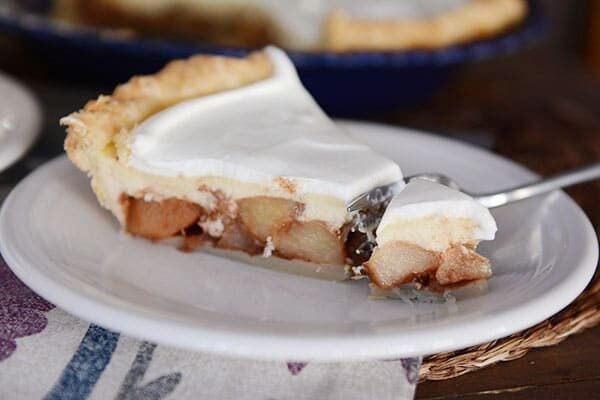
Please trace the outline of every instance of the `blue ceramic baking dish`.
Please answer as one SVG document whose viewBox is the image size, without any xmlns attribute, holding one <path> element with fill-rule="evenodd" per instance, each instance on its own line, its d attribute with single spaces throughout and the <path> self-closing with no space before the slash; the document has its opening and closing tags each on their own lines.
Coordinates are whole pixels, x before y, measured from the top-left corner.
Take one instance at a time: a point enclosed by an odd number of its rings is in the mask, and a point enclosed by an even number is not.
<svg viewBox="0 0 600 400">
<path fill-rule="evenodd" d="M 437 50 L 343 53 L 290 51 L 289 55 L 295 63 L 304 84 L 320 104 L 330 115 L 349 117 L 383 114 L 427 98 L 444 84 L 454 70 L 462 64 L 513 52 L 532 43 L 544 31 L 544 19 L 538 3 L 530 0 L 530 14 L 521 24 L 510 31 L 493 38 Z M 245 48 L 227 48 L 188 42 L 160 40 L 121 35 L 115 32 L 59 23 L 47 15 L 52 0 L 0 0 L 0 29 L 22 37 L 44 60 L 55 73 L 67 76 L 71 79 L 83 79 L 113 83 L 128 79 L 131 75 L 155 72 L 169 60 L 199 53 L 223 54 L 241 56 L 252 50 Z"/>
</svg>

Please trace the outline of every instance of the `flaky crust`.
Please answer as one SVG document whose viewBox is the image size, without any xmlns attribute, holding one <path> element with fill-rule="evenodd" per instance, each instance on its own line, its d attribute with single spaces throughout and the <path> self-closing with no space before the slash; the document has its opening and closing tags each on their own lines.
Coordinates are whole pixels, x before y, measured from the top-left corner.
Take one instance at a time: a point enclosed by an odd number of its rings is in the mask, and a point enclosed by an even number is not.
<svg viewBox="0 0 600 400">
<path fill-rule="evenodd" d="M 195 56 L 185 60 L 172 61 L 159 72 L 153 75 L 133 77 L 130 81 L 117 87 L 112 95 L 104 95 L 86 104 L 84 108 L 61 119 L 60 124 L 67 127 L 67 135 L 64 145 L 65 150 L 72 162 L 85 172 L 89 172 L 93 167 L 94 160 L 102 153 L 118 152 L 114 156 L 124 156 L 118 153 L 126 149 L 122 144 L 128 134 L 134 127 L 150 116 L 170 106 L 185 100 L 239 87 L 265 79 L 272 74 L 272 64 L 264 53 L 256 52 L 243 59 L 217 56 Z"/>
<path fill-rule="evenodd" d="M 401 21 L 397 20 L 378 21 L 356 18 L 346 15 L 342 10 L 333 11 L 327 20 L 325 28 L 326 48 L 338 52 L 370 50 L 378 50 L 383 51 L 415 49 L 430 49 L 443 47 L 489 37 L 501 32 L 522 20 L 527 13 L 527 5 L 525 0 L 473 0 L 462 6 L 426 19 Z"/>
</svg>

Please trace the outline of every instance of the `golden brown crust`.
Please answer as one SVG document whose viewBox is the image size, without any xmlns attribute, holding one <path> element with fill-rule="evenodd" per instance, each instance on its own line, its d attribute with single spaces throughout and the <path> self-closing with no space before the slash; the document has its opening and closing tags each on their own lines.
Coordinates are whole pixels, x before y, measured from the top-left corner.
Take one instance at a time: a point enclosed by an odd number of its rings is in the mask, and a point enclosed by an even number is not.
<svg viewBox="0 0 600 400">
<path fill-rule="evenodd" d="M 179 60 L 171 62 L 159 72 L 153 75 L 133 77 L 130 81 L 117 87 L 113 94 L 108 96 L 101 96 L 96 100 L 87 103 L 84 109 L 61 119 L 61 125 L 67 126 L 67 137 L 65 141 L 65 151 L 74 164 L 87 173 L 92 169 L 94 158 L 103 153 L 120 157 L 125 156 L 126 149 L 123 145 L 131 129 L 152 115 L 172 105 L 184 100 L 236 88 L 265 79 L 272 74 L 272 64 L 264 53 L 258 52 L 242 59 L 217 56 L 195 56 L 185 60 Z"/>
<path fill-rule="evenodd" d="M 342 10 L 337 10 L 331 13 L 325 25 L 326 48 L 338 52 L 372 50 L 395 50 L 439 48 L 493 36 L 509 28 L 523 19 L 527 13 L 527 3 L 523 0 L 473 0 L 460 7 L 423 20 L 401 20 L 378 21 L 356 18 L 346 15 Z"/>
</svg>

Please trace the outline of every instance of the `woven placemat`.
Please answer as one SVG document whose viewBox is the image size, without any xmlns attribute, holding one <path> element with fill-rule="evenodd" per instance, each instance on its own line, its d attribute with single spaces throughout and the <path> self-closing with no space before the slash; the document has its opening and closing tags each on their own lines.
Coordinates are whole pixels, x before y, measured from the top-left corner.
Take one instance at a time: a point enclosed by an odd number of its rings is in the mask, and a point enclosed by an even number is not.
<svg viewBox="0 0 600 400">
<path fill-rule="evenodd" d="M 425 358 L 420 368 L 420 381 L 450 379 L 499 362 L 513 360 L 524 356 L 530 349 L 551 346 L 559 343 L 571 335 L 581 332 L 596 325 L 600 322 L 600 277 L 596 277 L 588 288 L 568 307 L 551 318 L 538 324 L 531 328 L 508 337 L 458 351 L 441 353 Z"/>
</svg>

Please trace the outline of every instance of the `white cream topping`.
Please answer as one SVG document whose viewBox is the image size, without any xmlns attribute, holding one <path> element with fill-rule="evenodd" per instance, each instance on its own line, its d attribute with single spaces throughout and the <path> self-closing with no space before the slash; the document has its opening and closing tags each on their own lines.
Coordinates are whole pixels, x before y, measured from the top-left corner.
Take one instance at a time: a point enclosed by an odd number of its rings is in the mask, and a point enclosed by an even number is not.
<svg viewBox="0 0 600 400">
<path fill-rule="evenodd" d="M 453 218 L 466 218 L 475 222 L 479 228 L 474 232 L 472 240 L 493 240 L 497 229 L 496 222 L 488 209 L 469 196 L 463 193 L 443 185 L 420 179 L 416 179 L 409 182 L 400 193 L 395 196 L 386 210 L 377 230 L 378 235 L 388 226 L 399 220 L 415 219 L 431 216 L 439 216 Z"/>
<path fill-rule="evenodd" d="M 374 187 L 403 179 L 400 168 L 393 162 L 377 154 L 366 145 L 355 140 L 326 116 L 301 84 L 292 64 L 283 51 L 270 46 L 265 50 L 274 66 L 274 74 L 268 79 L 240 88 L 182 102 L 153 116 L 135 128 L 131 134 L 129 167 L 161 176 L 224 176 L 240 181 L 269 185 L 282 177 L 294 184 L 297 194 L 312 193 L 333 196 L 347 203 L 358 195 Z"/>
<path fill-rule="evenodd" d="M 167 12 L 173 8 L 191 9 L 199 14 L 213 16 L 217 18 L 221 15 L 230 15 L 236 13 L 246 12 L 250 14 L 258 10 L 271 19 L 279 29 L 283 41 L 286 45 L 299 48 L 313 47 L 319 44 L 323 26 L 327 15 L 334 10 L 342 10 L 353 17 L 384 20 L 395 19 L 415 19 L 428 17 L 463 5 L 469 0 L 370 0 L 366 1 L 346 0 L 240 0 L 128 0 L 125 5 L 141 14 L 150 14 L 158 12 Z"/>
</svg>

